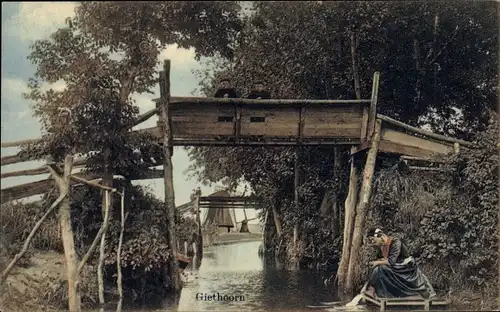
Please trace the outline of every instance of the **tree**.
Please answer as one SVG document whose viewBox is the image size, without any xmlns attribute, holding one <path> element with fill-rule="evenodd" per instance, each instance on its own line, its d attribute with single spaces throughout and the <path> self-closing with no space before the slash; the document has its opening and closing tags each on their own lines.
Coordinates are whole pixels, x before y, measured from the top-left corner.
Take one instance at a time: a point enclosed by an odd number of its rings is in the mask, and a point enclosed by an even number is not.
<svg viewBox="0 0 500 312">
<path fill-rule="evenodd" d="M 34 114 L 40 119 L 45 132 L 40 143 L 28 147 L 26 151 L 39 156 L 50 155 L 54 161 L 61 161 L 68 154 L 82 154 L 88 157 L 86 170 L 102 174 L 104 182 L 109 187 L 113 182 L 112 178 L 115 173 L 130 178 L 140 166 L 148 165 L 135 151 L 140 150 L 142 154 L 155 153 L 159 147 L 149 136 L 128 131 L 134 124 L 138 110 L 130 98 L 132 94 L 147 92 L 157 83 L 157 67 L 161 50 L 170 44 L 175 43 L 184 48 L 194 47 L 197 57 L 217 55 L 231 58 L 233 49 L 231 43 L 235 42 L 239 29 L 238 5 L 234 2 L 179 2 L 83 2 L 78 5 L 75 18 L 67 18 L 67 26 L 56 31 L 49 39 L 36 41 L 32 46 L 29 58 L 37 67 L 34 78 L 30 80 L 29 89 L 26 98 L 34 101 Z M 65 90 L 43 90 L 42 83 L 65 82 Z M 71 118 L 71 123 L 63 125 L 62 118 Z"/>
</svg>

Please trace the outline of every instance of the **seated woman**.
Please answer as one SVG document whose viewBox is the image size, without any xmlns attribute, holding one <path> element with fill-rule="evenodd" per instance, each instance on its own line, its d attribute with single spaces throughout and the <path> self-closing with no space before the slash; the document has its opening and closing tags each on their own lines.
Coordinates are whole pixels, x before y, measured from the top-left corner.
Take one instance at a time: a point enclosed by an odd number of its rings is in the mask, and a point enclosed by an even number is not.
<svg viewBox="0 0 500 312">
<path fill-rule="evenodd" d="M 364 290 L 365 294 L 374 295 L 369 293 L 374 291 L 377 297 L 386 298 L 395 298 L 419 295 L 426 298 L 436 295 L 432 286 L 427 278 L 418 267 L 413 257 L 410 256 L 407 248 L 399 238 L 387 236 L 381 229 L 371 230 L 368 236 L 372 244 L 379 246 L 382 259 L 370 263 L 374 268 L 370 278 L 367 284 L 368 288 L 375 288 L 368 291 Z"/>
</svg>

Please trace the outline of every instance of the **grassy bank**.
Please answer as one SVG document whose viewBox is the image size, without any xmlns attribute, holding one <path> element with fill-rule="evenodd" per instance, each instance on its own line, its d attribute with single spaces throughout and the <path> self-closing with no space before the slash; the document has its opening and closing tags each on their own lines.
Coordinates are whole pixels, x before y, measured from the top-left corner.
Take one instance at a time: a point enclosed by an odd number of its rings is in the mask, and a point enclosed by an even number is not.
<svg viewBox="0 0 500 312">
<path fill-rule="evenodd" d="M 171 256 L 167 247 L 164 204 L 142 188 L 130 186 L 127 190 L 126 221 L 121 256 L 124 300 L 123 305 L 133 307 L 152 302 L 157 298 L 167 298 L 171 293 L 171 285 L 167 270 L 167 264 Z M 57 214 L 52 214 L 44 222 L 35 236 L 25 255 L 20 259 L 8 278 L 1 292 L 0 305 L 3 311 L 16 311 L 63 310 L 67 308 L 67 297 L 65 261 L 58 223 Z M 50 197 L 42 202 L 25 204 L 19 203 L 2 204 L 0 214 L 0 244 L 0 270 L 3 270 L 20 250 L 35 223 L 39 220 L 54 199 Z M 71 208 L 73 230 L 78 262 L 82 259 L 88 250 L 102 224 L 101 203 L 101 192 L 83 187 L 73 189 Z M 104 284 L 105 302 L 114 305 L 117 301 L 116 257 L 120 227 L 119 211 L 120 201 L 115 200 L 106 237 L 103 280 Z M 88 310 L 96 307 L 98 303 L 97 268 L 99 253 L 97 248 L 88 260 L 81 274 L 79 287 L 82 309 Z M 188 241 L 188 246 L 192 246 L 192 240 L 196 238 L 196 224 L 191 220 L 176 216 L 176 221 L 179 225 L 178 236 L 179 241 Z"/>
</svg>

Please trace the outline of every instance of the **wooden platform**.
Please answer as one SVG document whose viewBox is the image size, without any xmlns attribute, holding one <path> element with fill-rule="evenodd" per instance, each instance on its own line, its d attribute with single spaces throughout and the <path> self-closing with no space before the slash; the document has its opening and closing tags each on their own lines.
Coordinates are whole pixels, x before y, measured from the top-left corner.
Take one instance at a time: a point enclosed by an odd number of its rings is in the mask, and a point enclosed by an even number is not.
<svg viewBox="0 0 500 312">
<path fill-rule="evenodd" d="M 450 304 L 450 300 L 437 297 L 426 299 L 419 297 L 393 298 L 374 298 L 367 294 L 363 294 L 363 298 L 366 302 L 370 302 L 380 307 L 380 311 L 382 312 L 386 310 L 386 307 L 392 306 L 393 307 L 407 307 L 411 306 L 416 307 L 423 307 L 425 311 L 430 311 L 431 307 L 436 306 L 444 307 Z"/>
</svg>

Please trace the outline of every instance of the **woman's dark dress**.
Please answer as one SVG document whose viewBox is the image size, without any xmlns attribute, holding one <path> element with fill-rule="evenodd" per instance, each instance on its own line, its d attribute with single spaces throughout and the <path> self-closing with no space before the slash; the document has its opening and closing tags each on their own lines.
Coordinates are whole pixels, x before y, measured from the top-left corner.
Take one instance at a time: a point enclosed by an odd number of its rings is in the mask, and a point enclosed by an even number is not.
<svg viewBox="0 0 500 312">
<path fill-rule="evenodd" d="M 389 265 L 380 265 L 374 268 L 369 284 L 375 288 L 376 296 L 384 298 L 404 297 L 418 295 L 427 290 L 431 296 L 435 295 L 434 289 L 425 275 L 422 273 L 413 259 L 408 262 L 409 252 L 405 245 L 397 238 L 393 238 L 390 244 L 387 258 Z M 407 259 L 405 264 L 405 259 Z"/>
</svg>

